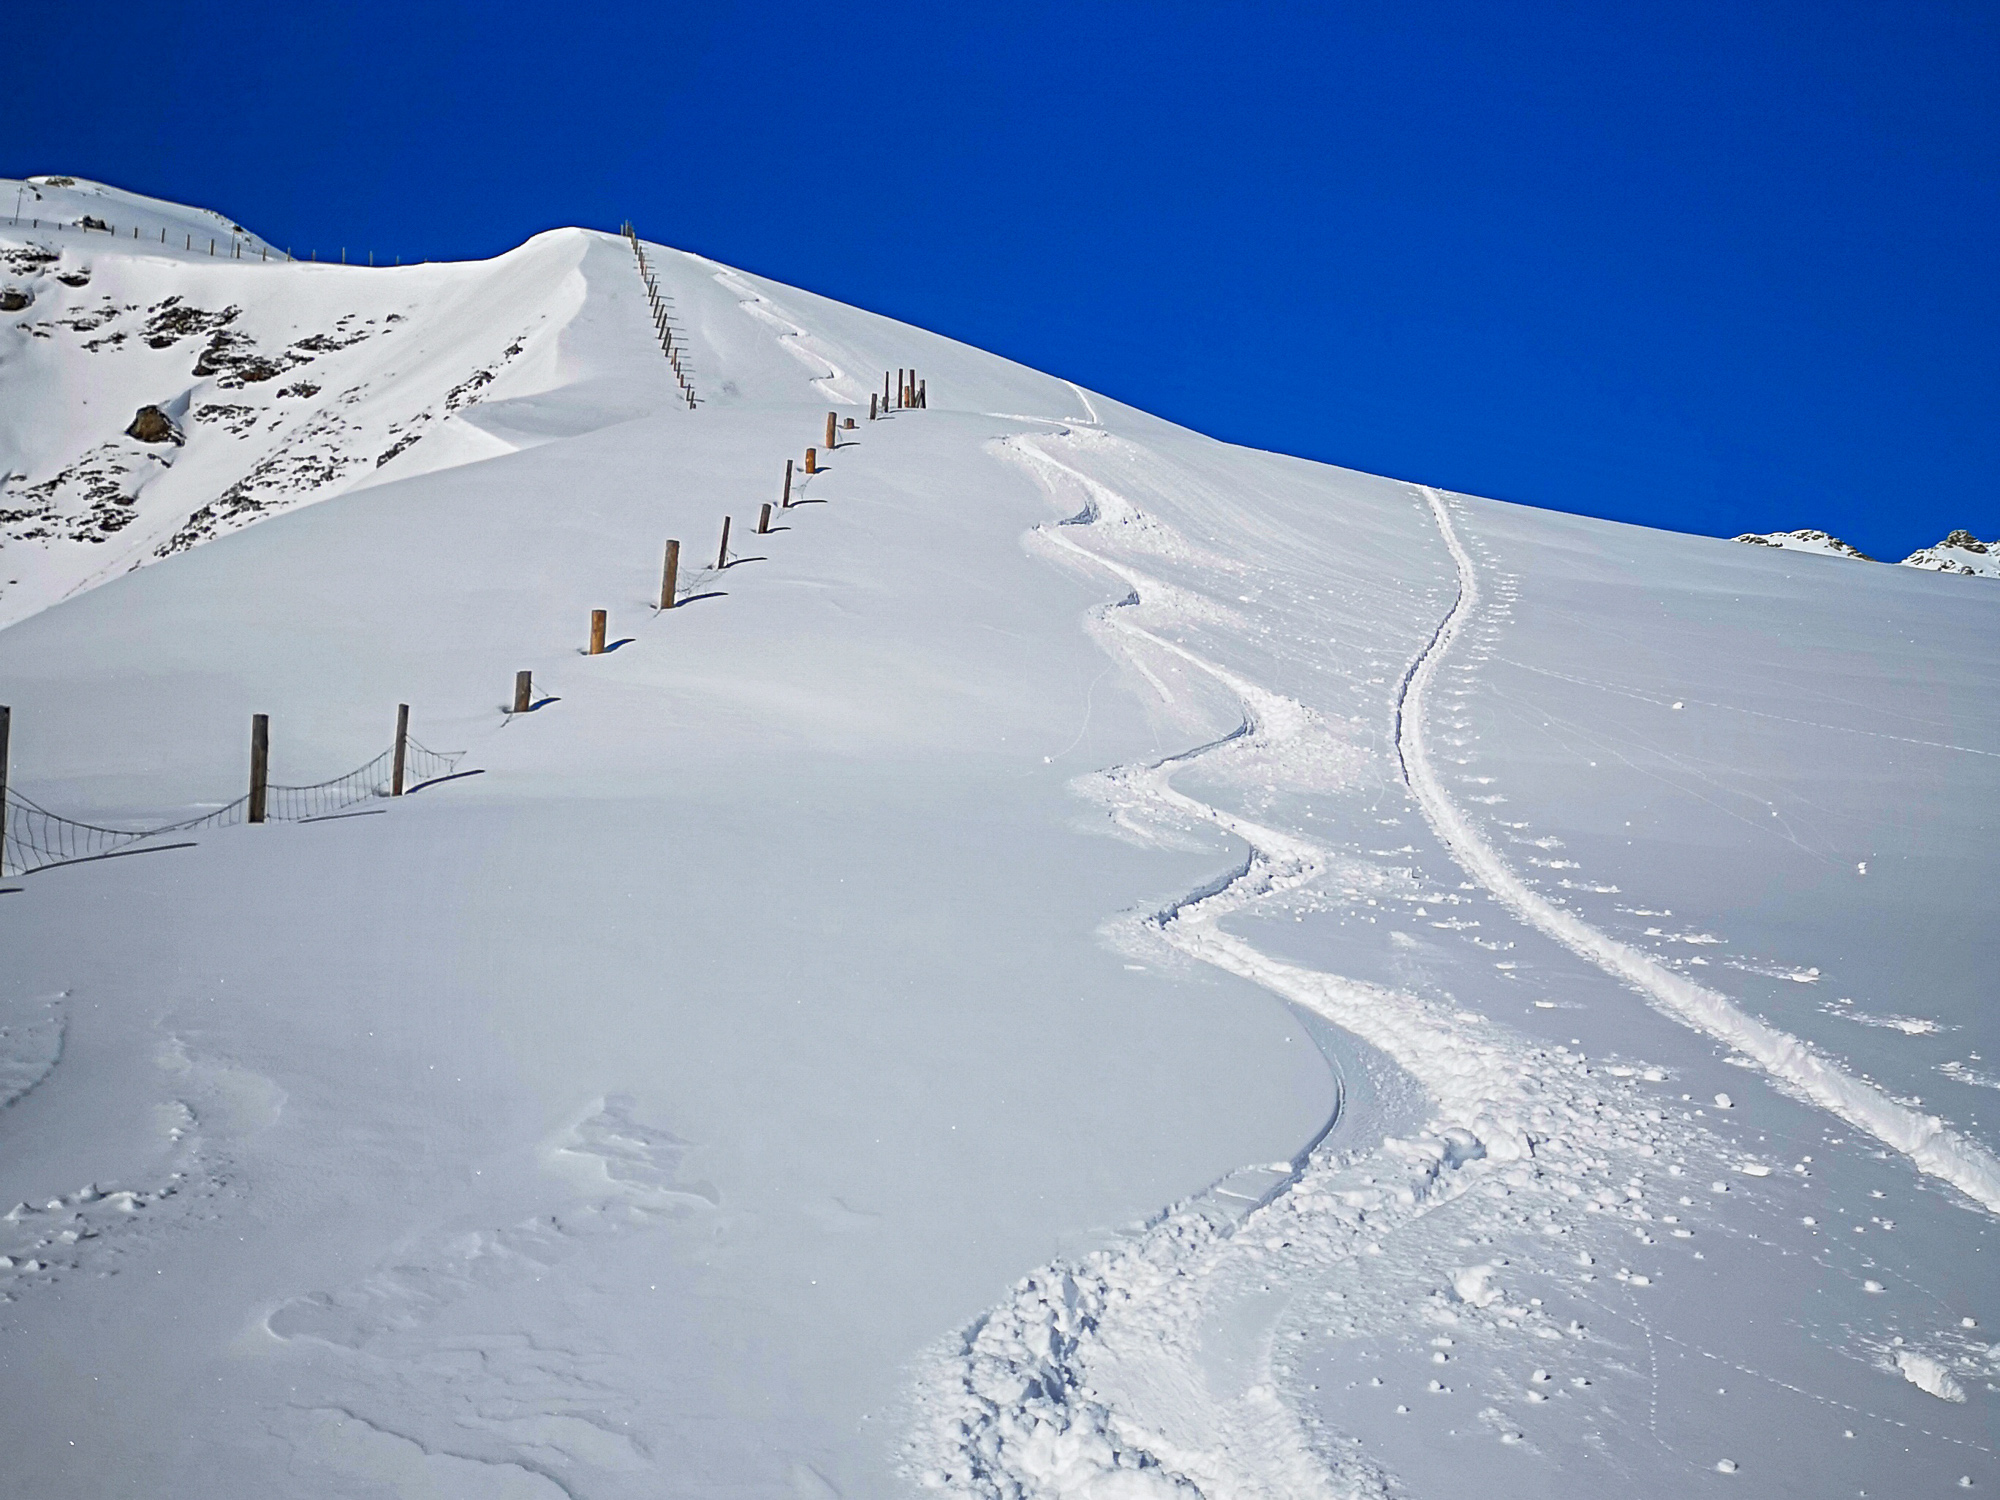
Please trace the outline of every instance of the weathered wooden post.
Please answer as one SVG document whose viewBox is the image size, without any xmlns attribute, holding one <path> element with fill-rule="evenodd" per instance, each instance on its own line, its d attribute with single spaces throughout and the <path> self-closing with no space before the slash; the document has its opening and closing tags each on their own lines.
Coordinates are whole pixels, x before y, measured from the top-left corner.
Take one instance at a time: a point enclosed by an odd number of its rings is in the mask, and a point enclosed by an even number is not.
<svg viewBox="0 0 2000 1500">
<path fill-rule="evenodd" d="M 757 530 L 760 535 L 769 533 L 772 506 L 766 501 L 761 507 Z"/>
<path fill-rule="evenodd" d="M 588 655 L 603 654 L 605 646 L 607 612 L 601 608 L 591 611 Z"/>
<path fill-rule="evenodd" d="M 884 383 L 881 400 L 883 412 L 886 414 L 890 407 L 890 373 L 885 370 Z"/>
<path fill-rule="evenodd" d="M 409 705 L 401 703 L 398 707 L 392 769 L 391 796 L 400 797 L 404 793 L 409 714 Z"/>
<path fill-rule="evenodd" d="M 904 404 L 905 383 L 904 379 L 905 373 L 903 369 L 899 367 L 896 372 L 896 404 L 898 409 L 902 408 Z"/>
<path fill-rule="evenodd" d="M 784 484 L 782 494 L 782 508 L 790 508 L 792 501 L 792 491 L 794 462 L 788 459 L 786 463 Z"/>
<path fill-rule="evenodd" d="M 856 426 L 855 418 L 850 417 L 846 417 L 842 419 L 842 428 L 845 430 L 854 430 Z"/>
<path fill-rule="evenodd" d="M 267 714 L 254 714 L 252 719 L 251 762 L 247 821 L 254 824 L 266 822 L 268 782 L 269 720 Z"/>
<path fill-rule="evenodd" d="M 722 527 L 721 540 L 718 554 L 717 571 L 725 570 L 728 565 L 728 548 L 731 522 L 732 518 L 726 515 Z"/>
<path fill-rule="evenodd" d="M 522 670 L 516 673 L 514 701 L 512 713 L 524 713 L 530 710 L 532 699 L 532 671 Z"/>
<path fill-rule="evenodd" d="M 869 414 L 869 420 L 873 421 L 877 419 L 877 397 L 871 390 Z"/>
<path fill-rule="evenodd" d="M 660 609 L 665 610 L 675 607 L 680 549 L 680 541 L 670 539 L 666 545 L 660 601 Z"/>
<path fill-rule="evenodd" d="M 817 473 L 816 450 L 809 446 L 805 451 L 804 466 L 804 471 L 808 476 Z"/>
<path fill-rule="evenodd" d="M 826 433 L 824 445 L 829 452 L 837 448 L 837 413 L 829 412 L 826 419 Z"/>
<path fill-rule="evenodd" d="M 920 409 L 927 409 L 927 382 L 918 382 L 917 404 Z"/>
</svg>

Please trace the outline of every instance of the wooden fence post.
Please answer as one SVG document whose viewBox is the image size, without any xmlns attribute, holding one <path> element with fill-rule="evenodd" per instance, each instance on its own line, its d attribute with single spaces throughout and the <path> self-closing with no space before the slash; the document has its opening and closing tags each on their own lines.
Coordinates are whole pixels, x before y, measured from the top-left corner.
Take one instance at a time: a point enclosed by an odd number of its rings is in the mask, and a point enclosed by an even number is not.
<svg viewBox="0 0 2000 1500">
<path fill-rule="evenodd" d="M 782 508 L 791 508 L 794 461 L 787 459 L 786 464 L 784 484 L 782 494 Z"/>
<path fill-rule="evenodd" d="M 8 775 L 11 709 L 5 705 L 0 705 L 0 855 L 4 855 L 6 824 L 6 791 Z"/>
<path fill-rule="evenodd" d="M 680 541 L 670 539 L 666 544 L 660 607 L 663 611 L 675 607 L 680 549 Z"/>
<path fill-rule="evenodd" d="M 826 433 L 824 445 L 829 452 L 837 448 L 837 413 L 829 412 L 826 419 Z"/>
<path fill-rule="evenodd" d="M 927 409 L 927 382 L 920 381 L 918 385 L 917 402 L 919 409 Z"/>
<path fill-rule="evenodd" d="M 718 553 L 717 571 L 725 570 L 728 565 L 728 557 L 729 537 L 732 517 L 726 515 L 723 522 L 720 545 Z"/>
<path fill-rule="evenodd" d="M 530 710 L 532 699 L 532 672 L 528 670 L 520 670 L 516 675 L 513 712 L 519 714 Z"/>
<path fill-rule="evenodd" d="M 254 714 L 252 719 L 251 764 L 247 822 L 259 824 L 266 822 L 268 781 L 269 719 L 267 714 Z"/>
<path fill-rule="evenodd" d="M 871 390 L 869 414 L 869 420 L 873 421 L 877 419 L 877 399 L 875 394 Z"/>
<path fill-rule="evenodd" d="M 762 504 L 757 529 L 759 535 L 768 534 L 770 529 L 771 505 L 767 502 Z"/>
<path fill-rule="evenodd" d="M 890 374 L 885 369 L 884 384 L 881 399 L 883 412 L 886 414 L 890 407 Z"/>
<path fill-rule="evenodd" d="M 897 387 L 896 392 L 896 404 L 899 410 L 904 404 L 904 394 L 905 388 L 904 379 L 905 371 L 899 367 L 896 372 Z"/>
<path fill-rule="evenodd" d="M 817 473 L 816 454 L 816 449 L 809 447 L 805 450 L 804 471 L 808 476 Z"/>
<path fill-rule="evenodd" d="M 391 795 L 399 798 L 404 792 L 409 715 L 409 705 L 401 703 L 398 707 L 393 759 Z"/>
<path fill-rule="evenodd" d="M 603 654 L 605 647 L 607 612 L 601 608 L 591 611 L 588 655 Z"/>
</svg>

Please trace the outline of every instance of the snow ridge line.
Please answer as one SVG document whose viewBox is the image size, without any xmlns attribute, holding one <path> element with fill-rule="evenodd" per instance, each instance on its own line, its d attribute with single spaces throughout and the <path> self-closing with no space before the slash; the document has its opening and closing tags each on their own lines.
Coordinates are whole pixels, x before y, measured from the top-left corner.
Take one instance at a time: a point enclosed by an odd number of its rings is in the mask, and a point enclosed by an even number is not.
<svg viewBox="0 0 2000 1500">
<path fill-rule="evenodd" d="M 2000 1158 L 1947 1127 L 1940 1118 L 1907 1107 L 1814 1052 L 1804 1041 L 1750 1015 L 1726 997 L 1663 967 L 1652 955 L 1610 936 L 1532 889 L 1451 800 L 1431 762 L 1424 731 L 1427 692 L 1439 665 L 1480 598 L 1476 569 L 1455 528 L 1442 492 L 1421 486 L 1459 576 L 1459 594 L 1433 638 L 1413 664 L 1397 700 L 1398 750 L 1405 779 L 1433 831 L 1465 871 L 1519 918 L 1620 981 L 1642 992 L 1666 1013 L 1751 1057 L 1776 1079 L 1909 1158 L 1922 1171 L 1946 1181 L 1991 1212 L 2000 1213 Z"/>
</svg>

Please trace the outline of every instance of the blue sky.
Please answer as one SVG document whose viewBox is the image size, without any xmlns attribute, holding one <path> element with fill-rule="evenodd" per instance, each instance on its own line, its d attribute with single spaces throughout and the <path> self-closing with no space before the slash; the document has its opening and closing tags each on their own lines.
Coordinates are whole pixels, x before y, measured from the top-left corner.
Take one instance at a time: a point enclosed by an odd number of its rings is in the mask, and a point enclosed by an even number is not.
<svg viewBox="0 0 2000 1500">
<path fill-rule="evenodd" d="M 363 3 L 307 10 L 222 0 L 182 13 L 123 4 L 42 11 L 0 97 L 0 174 L 67 172 L 218 209 L 298 251 L 428 259 L 493 254 L 550 225 L 639 223 L 643 233 L 985 346 L 1230 440 L 1537 504 L 1706 533 L 1821 526 L 1892 559 L 1961 525 L 1993 538 L 2000 519 L 2000 8 L 1992 4 L 1370 5 L 549 6 Z"/>
</svg>

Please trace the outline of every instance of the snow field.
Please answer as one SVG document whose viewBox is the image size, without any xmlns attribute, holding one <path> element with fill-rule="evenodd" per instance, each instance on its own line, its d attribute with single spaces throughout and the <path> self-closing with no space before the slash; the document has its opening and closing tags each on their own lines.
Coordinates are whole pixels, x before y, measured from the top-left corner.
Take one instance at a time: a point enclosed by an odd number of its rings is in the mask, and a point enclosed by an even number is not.
<svg viewBox="0 0 2000 1500">
<path fill-rule="evenodd" d="M 520 313 L 551 316 L 519 358 L 359 485 L 107 580 L 0 631 L 19 782 L 66 811 L 185 807 L 234 787 L 244 713 L 271 711 L 285 780 L 351 764 L 398 703 L 488 773 L 360 820 L 204 836 L 197 848 L 35 876 L 0 908 L 15 934 L 0 996 L 0 1202 L 0 1366 L 34 1373 L 9 1428 L 8 1483 L 55 1495 L 198 1486 L 207 1494 L 608 1497 L 670 1493 L 1151 1497 L 1436 1494 L 1922 1493 L 1992 1479 L 1989 1210 L 1855 1127 L 1926 1119 L 1891 1083 L 1910 1047 L 1945 1046 L 1970 1074 L 1986 1041 L 1959 970 L 1901 989 L 1836 942 L 1858 888 L 1895 919 L 1979 881 L 1989 718 L 1816 673 L 1810 649 L 1778 640 L 1729 681 L 1693 679 L 1686 621 L 1874 613 L 1885 678 L 1953 642 L 1949 702 L 1991 668 L 1963 589 L 1892 570 L 1844 570 L 1503 507 L 1212 443 L 1051 378 L 696 257 L 648 246 L 704 377 L 699 411 L 677 407 L 626 244 L 563 230 L 482 268 L 437 268 L 457 361 Z M 865 407 L 875 371 L 915 363 L 936 400 L 853 434 L 767 538 L 750 526 L 829 409 Z M 1806 849 L 1818 884 L 1747 942 L 1733 879 L 1781 878 Z M 1911 831 L 1950 856 L 1927 868 L 1852 816 L 1917 787 Z M 1984 1127 L 1957 1121 L 1908 1144 L 1978 1185 Z M 335 282 L 270 267 L 274 326 Z M 685 608 L 655 611 L 661 543 L 683 540 Z M 1782 795 L 1759 784 L 1801 772 L 1800 735 L 1853 745 Z M 743 559 L 721 573 L 699 566 L 727 512 Z M 1702 868 L 1711 818 L 1758 835 Z M 526 717 L 503 711 L 520 667 L 551 700 Z M 609 609 L 615 652 L 581 654 L 589 609 Z M 14 538 L 0 560 L 56 558 L 64 543 Z M 1594 779 L 1611 745 L 1653 777 Z M 1783 1069 L 1819 1061 L 1833 1112 Z M 376 434 L 355 429 L 329 451 L 372 464 Z M 1769 741 L 1712 734 L 1723 703 Z M 1858 1038 L 1837 1058 L 1804 1023 Z M 94 280 L 141 274 L 98 251 Z M 1637 573 L 1583 596 L 1575 575 Z"/>
</svg>

